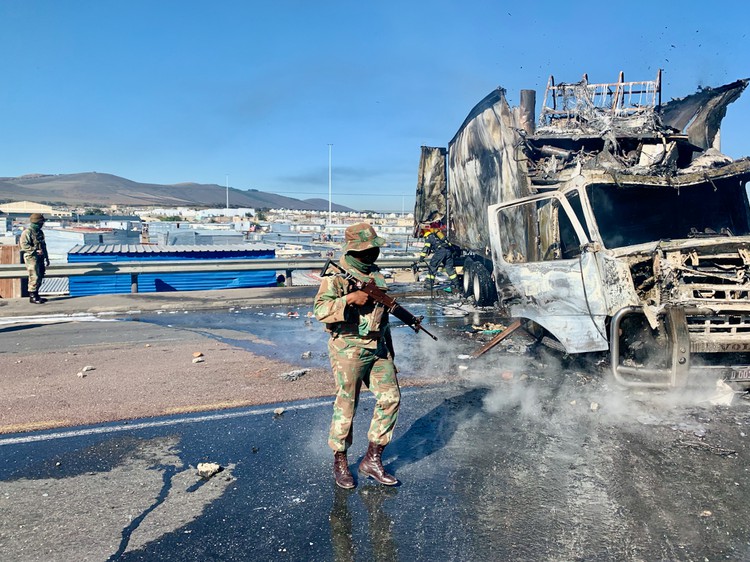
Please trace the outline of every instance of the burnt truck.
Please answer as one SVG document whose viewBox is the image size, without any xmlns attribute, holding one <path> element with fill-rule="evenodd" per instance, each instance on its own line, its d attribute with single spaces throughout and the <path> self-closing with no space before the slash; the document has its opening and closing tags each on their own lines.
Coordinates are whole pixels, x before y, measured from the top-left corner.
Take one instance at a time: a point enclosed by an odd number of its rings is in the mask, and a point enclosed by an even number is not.
<svg viewBox="0 0 750 562">
<path fill-rule="evenodd" d="M 438 225 L 463 253 L 463 291 L 481 306 L 497 305 L 529 326 L 541 339 L 568 354 L 607 352 L 614 377 L 623 385 L 666 388 L 684 385 L 697 374 L 713 373 L 740 388 L 750 387 L 750 208 L 745 185 L 750 177 L 750 158 L 730 159 L 719 151 L 720 126 L 728 105 L 739 97 L 749 82 L 745 79 L 662 103 L 660 71 L 655 80 L 628 83 L 621 72 L 617 82 L 594 84 L 585 76 L 578 83 L 557 83 L 550 76 L 537 120 L 535 91 L 522 89 L 518 107 L 511 107 L 502 88 L 494 90 L 473 108 L 446 148 L 422 146 L 415 211 L 415 237 Z"/>
</svg>

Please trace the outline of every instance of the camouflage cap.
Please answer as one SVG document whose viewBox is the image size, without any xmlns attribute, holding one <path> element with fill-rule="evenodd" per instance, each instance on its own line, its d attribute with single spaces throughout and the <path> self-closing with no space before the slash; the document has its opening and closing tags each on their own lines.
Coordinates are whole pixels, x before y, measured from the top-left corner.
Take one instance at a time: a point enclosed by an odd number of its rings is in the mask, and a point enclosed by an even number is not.
<svg viewBox="0 0 750 562">
<path fill-rule="evenodd" d="M 379 237 L 371 225 L 367 223 L 359 223 L 348 227 L 345 232 L 345 240 L 342 249 L 345 254 L 351 251 L 361 251 L 376 247 L 382 247 L 385 243 L 385 239 Z"/>
<path fill-rule="evenodd" d="M 30 215 L 30 222 L 33 223 L 42 223 L 46 221 L 45 217 L 40 213 L 34 213 Z"/>
</svg>

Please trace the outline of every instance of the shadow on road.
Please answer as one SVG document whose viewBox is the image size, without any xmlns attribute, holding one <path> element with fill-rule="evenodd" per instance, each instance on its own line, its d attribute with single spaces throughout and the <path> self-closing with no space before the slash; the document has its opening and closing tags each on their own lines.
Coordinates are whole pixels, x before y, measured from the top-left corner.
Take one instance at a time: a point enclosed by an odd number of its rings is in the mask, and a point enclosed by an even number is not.
<svg viewBox="0 0 750 562">
<path fill-rule="evenodd" d="M 443 448 L 450 440 L 456 431 L 460 423 L 470 419 L 482 410 L 483 399 L 490 390 L 485 388 L 476 388 L 454 397 L 447 399 L 441 404 L 414 422 L 404 435 L 395 441 L 386 451 L 396 457 L 392 460 L 384 459 L 389 469 L 395 472 L 401 467 L 422 460 Z"/>
<path fill-rule="evenodd" d="M 44 324 L 35 323 L 37 324 L 31 324 L 17 325 L 6 327 L 0 328 L 0 333 L 7 333 L 36 328 L 41 326 Z"/>
</svg>

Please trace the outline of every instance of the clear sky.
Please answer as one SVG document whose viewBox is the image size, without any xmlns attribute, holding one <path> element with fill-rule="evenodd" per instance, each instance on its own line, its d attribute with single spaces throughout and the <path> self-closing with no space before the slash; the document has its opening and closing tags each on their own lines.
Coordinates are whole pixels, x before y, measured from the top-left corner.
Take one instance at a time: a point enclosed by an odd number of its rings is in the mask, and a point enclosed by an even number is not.
<svg viewBox="0 0 750 562">
<path fill-rule="evenodd" d="M 576 82 L 586 71 L 591 82 L 615 82 L 621 69 L 627 80 L 653 80 L 659 68 L 664 69 L 663 100 L 690 94 L 700 85 L 716 86 L 750 76 L 750 1 L 601 2 L 395 0 L 206 1 L 178 0 L 0 0 L 0 176 L 46 173 L 106 172 L 147 183 L 211 182 L 243 189 L 253 188 L 301 198 L 328 197 L 328 143 L 332 144 L 332 201 L 360 209 L 412 210 L 420 145 L 446 146 L 472 107 L 498 85 L 507 88 L 510 104 L 517 105 L 520 88 L 537 89 L 537 112 L 549 74 L 559 82 Z M 722 132 L 722 150 L 733 157 L 750 155 L 750 91 L 728 109 Z"/>
</svg>

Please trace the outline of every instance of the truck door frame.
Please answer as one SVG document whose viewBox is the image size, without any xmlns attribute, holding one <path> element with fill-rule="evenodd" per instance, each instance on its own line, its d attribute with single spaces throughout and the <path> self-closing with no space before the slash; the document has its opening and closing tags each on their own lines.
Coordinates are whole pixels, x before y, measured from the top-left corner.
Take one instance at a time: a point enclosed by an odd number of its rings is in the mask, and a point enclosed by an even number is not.
<svg viewBox="0 0 750 562">
<path fill-rule="evenodd" d="M 607 308 L 596 254 L 598 245 L 592 243 L 567 198 L 571 193 L 576 192 L 581 201 L 585 216 L 587 200 L 582 188 L 564 191 L 551 191 L 500 204 L 492 205 L 488 208 L 488 217 L 493 263 L 499 295 L 510 295 L 505 304 L 512 316 L 531 320 L 543 327 L 558 339 L 568 353 L 578 353 L 609 350 L 605 324 L 607 316 Z M 563 209 L 574 230 L 580 244 L 581 252 L 577 257 L 542 261 L 506 261 L 504 246 L 514 246 L 501 239 L 500 214 L 503 210 L 533 205 L 532 220 L 537 222 L 537 239 L 533 242 L 538 245 L 538 214 L 539 202 L 558 201 L 557 213 Z"/>
</svg>

